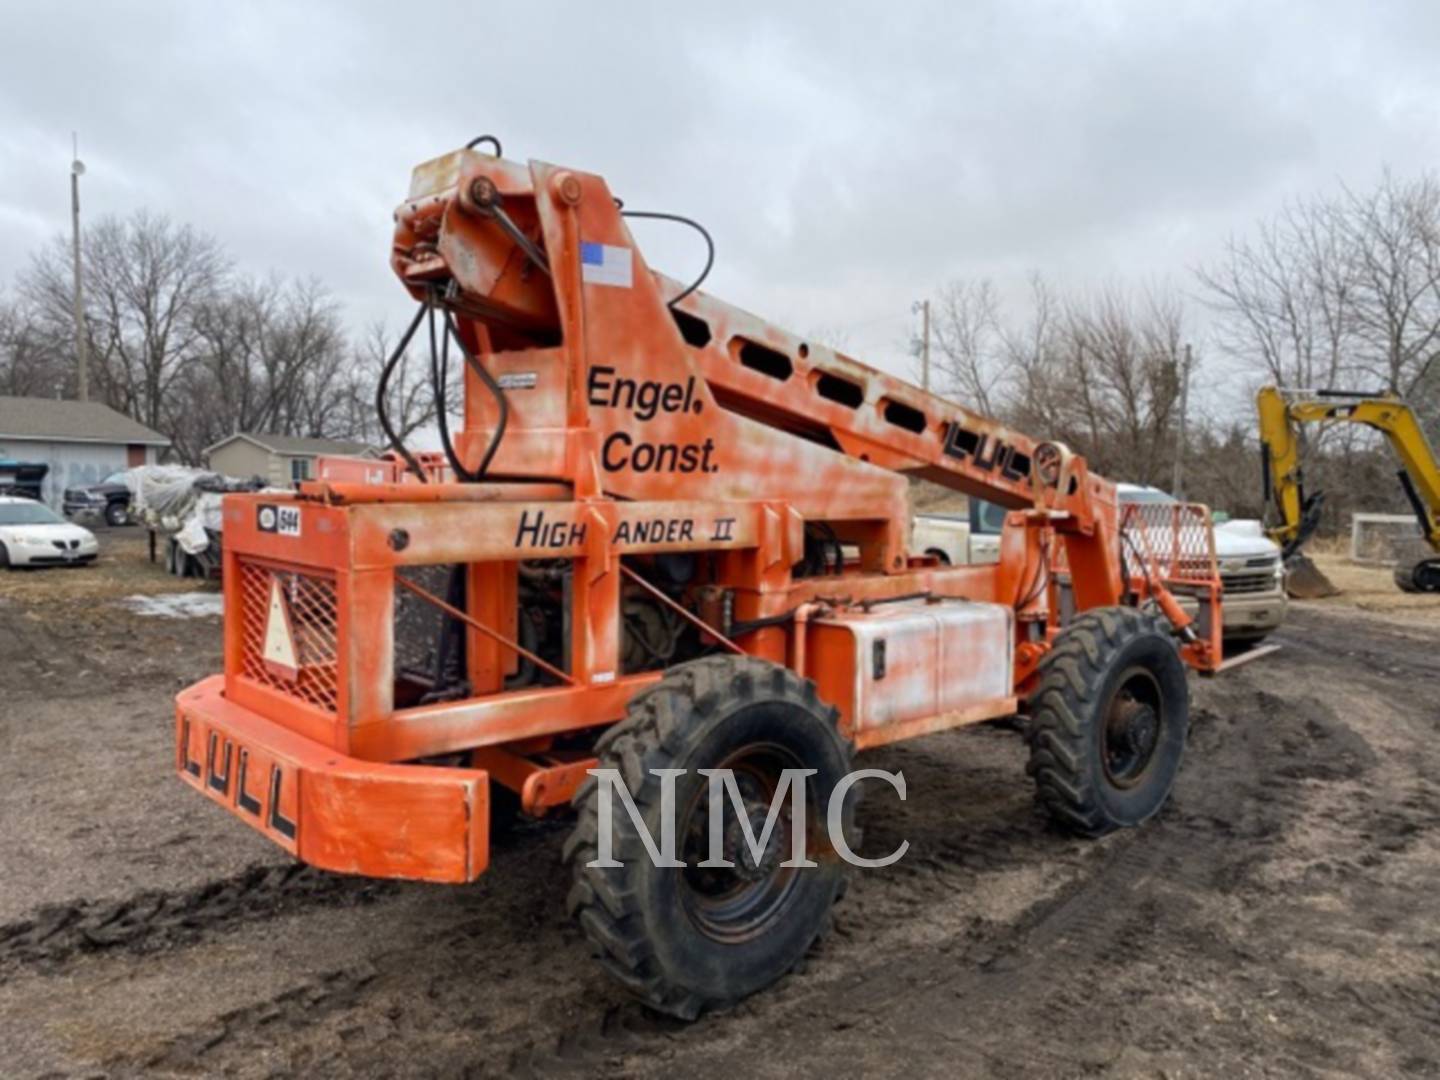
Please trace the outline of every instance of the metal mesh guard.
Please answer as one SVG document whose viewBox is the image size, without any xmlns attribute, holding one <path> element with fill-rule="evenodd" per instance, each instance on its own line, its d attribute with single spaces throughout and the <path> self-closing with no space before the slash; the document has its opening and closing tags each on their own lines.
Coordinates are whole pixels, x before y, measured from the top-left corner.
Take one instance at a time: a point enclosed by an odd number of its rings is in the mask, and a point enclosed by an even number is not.
<svg viewBox="0 0 1440 1080">
<path fill-rule="evenodd" d="M 1182 503 L 1131 503 L 1123 508 L 1120 529 L 1126 539 L 1126 554 L 1129 559 L 1137 552 L 1146 563 L 1152 563 L 1154 571 L 1162 580 L 1191 583 L 1210 583 L 1217 579 L 1213 532 L 1209 511 L 1202 504 Z"/>
<path fill-rule="evenodd" d="M 242 560 L 240 564 L 240 601 L 243 636 L 241 674 L 281 693 L 290 695 L 327 712 L 336 712 L 338 705 L 337 596 L 333 579 Z M 292 679 L 271 669 L 264 661 L 263 654 L 272 587 L 277 579 L 288 610 L 299 674 Z"/>
</svg>

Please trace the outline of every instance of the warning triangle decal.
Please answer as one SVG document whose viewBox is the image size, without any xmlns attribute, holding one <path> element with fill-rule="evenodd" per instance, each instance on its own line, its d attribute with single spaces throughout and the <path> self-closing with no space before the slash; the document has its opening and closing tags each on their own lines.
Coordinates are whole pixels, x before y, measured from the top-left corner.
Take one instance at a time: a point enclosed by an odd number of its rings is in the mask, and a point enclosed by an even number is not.
<svg viewBox="0 0 1440 1080">
<path fill-rule="evenodd" d="M 264 663 L 272 672 L 290 679 L 298 678 L 299 668 L 289 610 L 282 592 L 278 578 L 272 578 L 271 589 L 262 656 Z"/>
</svg>

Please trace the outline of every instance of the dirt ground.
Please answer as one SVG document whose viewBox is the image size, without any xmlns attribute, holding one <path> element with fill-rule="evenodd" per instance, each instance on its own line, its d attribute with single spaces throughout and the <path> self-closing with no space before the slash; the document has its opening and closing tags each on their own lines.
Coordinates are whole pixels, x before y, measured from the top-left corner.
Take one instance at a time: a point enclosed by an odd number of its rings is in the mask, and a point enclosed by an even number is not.
<svg viewBox="0 0 1440 1080">
<path fill-rule="evenodd" d="M 1314 562 L 1341 592 L 1320 602 L 1327 607 L 1347 608 L 1366 613 L 1383 615 L 1391 620 L 1427 627 L 1440 631 L 1440 605 L 1434 595 L 1406 593 L 1395 587 L 1391 570 L 1357 565 L 1338 553 L 1314 552 Z"/>
<path fill-rule="evenodd" d="M 800 972 L 737 1008 L 685 1027 L 630 1005 L 594 968 L 564 910 L 563 823 L 532 823 L 498 848 L 487 876 L 465 888 L 369 882 L 307 871 L 172 777 L 171 694 L 219 664 L 219 620 L 146 618 L 120 605 L 125 595 L 190 589 L 143 562 L 141 533 L 102 532 L 106 556 L 95 568 L 0 576 L 0 1073 L 7 1075 L 562 1075 L 585 1076 L 979 1075 L 1005 1077 L 1440 1076 L 1440 669 L 1440 602 L 1377 611 L 1359 594 L 1296 608 L 1275 655 L 1194 686 L 1193 737 L 1174 799 L 1152 824 L 1093 844 L 1056 836 L 1033 809 L 1017 736 L 994 728 L 937 736 L 871 755 L 872 764 L 906 773 L 909 801 L 871 797 L 861 813 L 870 854 L 911 841 L 898 865 L 860 874 L 837 912 L 837 927 Z"/>
</svg>

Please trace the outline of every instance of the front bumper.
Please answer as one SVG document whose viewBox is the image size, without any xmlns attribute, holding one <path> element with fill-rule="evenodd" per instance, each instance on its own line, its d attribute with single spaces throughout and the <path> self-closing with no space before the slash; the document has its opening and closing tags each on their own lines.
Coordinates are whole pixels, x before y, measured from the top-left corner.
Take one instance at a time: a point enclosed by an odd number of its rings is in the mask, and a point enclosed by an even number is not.
<svg viewBox="0 0 1440 1080">
<path fill-rule="evenodd" d="M 176 699 L 176 767 L 181 779 L 306 863 L 332 871 L 370 876 L 457 883 L 475 880 L 488 866 L 489 798 L 488 774 L 484 770 L 380 763 L 348 757 L 227 700 L 223 695 L 224 677 L 216 675 L 182 691 Z"/>
<path fill-rule="evenodd" d="M 16 566 L 53 566 L 86 564 L 94 561 L 98 554 L 98 545 L 90 543 L 75 549 L 57 549 L 53 543 L 46 542 L 31 544 L 12 544 L 9 549 L 10 563 Z"/>
<path fill-rule="evenodd" d="M 1222 603 L 1224 635 L 1228 638 L 1242 639 L 1264 636 L 1281 626 L 1287 612 L 1288 602 L 1283 592 L 1276 593 L 1224 595 Z"/>
</svg>

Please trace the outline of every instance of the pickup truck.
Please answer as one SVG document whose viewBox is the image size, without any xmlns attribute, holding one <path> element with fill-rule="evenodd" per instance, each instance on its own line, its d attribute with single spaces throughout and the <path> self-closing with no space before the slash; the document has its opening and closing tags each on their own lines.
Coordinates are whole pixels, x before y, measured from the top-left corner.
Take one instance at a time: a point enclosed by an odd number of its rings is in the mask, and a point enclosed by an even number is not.
<svg viewBox="0 0 1440 1080">
<path fill-rule="evenodd" d="M 118 527 L 132 523 L 131 505 L 132 493 L 125 481 L 126 470 L 111 475 L 99 483 L 64 490 L 62 509 L 67 517 L 101 516 L 109 526 Z"/>
<path fill-rule="evenodd" d="M 915 515 L 912 530 L 911 551 L 936 557 L 945 565 L 993 564 L 999 561 L 999 539 L 1005 516 L 1004 508 L 982 500 L 970 499 L 968 515 L 937 513 Z"/>
<path fill-rule="evenodd" d="M 1227 643 L 1257 643 L 1282 624 L 1288 608 L 1288 601 L 1284 587 L 1283 567 L 1280 548 L 1267 538 L 1259 521 L 1233 518 L 1215 526 L 1214 533 L 1217 563 L 1223 588 L 1223 632 Z M 1158 488 L 1123 483 L 1116 486 L 1119 503 L 1174 503 L 1174 497 Z"/>
<path fill-rule="evenodd" d="M 1282 623 L 1289 605 L 1284 589 L 1280 549 L 1266 538 L 1259 522 L 1251 520 L 1231 520 L 1215 526 L 1216 555 L 1224 591 L 1223 600 L 1224 635 L 1227 642 L 1253 644 L 1263 639 Z M 946 565 L 993 563 L 999 560 L 999 539 L 1005 517 L 1004 508 L 972 498 L 968 515 L 942 514 L 915 514 L 910 550 L 938 558 Z M 1116 486 L 1119 503 L 1173 503 L 1175 499 L 1158 488 L 1123 483 Z"/>
</svg>

